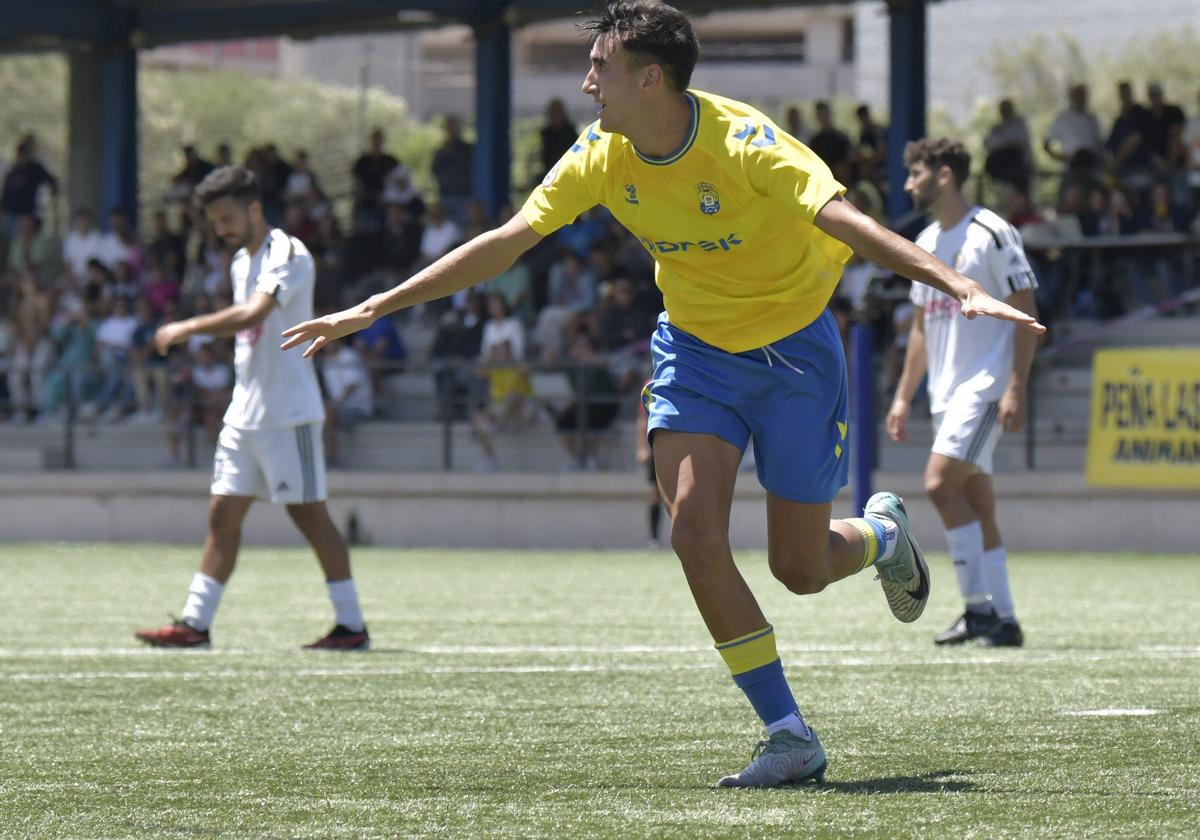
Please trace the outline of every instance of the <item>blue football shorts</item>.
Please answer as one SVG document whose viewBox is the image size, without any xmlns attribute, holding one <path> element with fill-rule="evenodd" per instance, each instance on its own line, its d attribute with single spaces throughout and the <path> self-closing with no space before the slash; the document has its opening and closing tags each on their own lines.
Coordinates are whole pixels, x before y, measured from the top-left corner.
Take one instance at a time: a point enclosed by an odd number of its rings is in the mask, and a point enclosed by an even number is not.
<svg viewBox="0 0 1200 840">
<path fill-rule="evenodd" d="M 651 343 L 655 374 L 643 392 L 651 443 L 655 429 L 716 435 L 743 451 L 752 437 L 759 481 L 770 494 L 792 501 L 813 504 L 830 502 L 847 482 L 849 453 L 847 435 L 848 413 L 847 369 L 841 338 L 833 315 L 827 309 L 814 322 L 795 333 L 763 347 L 734 354 L 708 344 L 670 323 L 663 312 Z"/>
</svg>

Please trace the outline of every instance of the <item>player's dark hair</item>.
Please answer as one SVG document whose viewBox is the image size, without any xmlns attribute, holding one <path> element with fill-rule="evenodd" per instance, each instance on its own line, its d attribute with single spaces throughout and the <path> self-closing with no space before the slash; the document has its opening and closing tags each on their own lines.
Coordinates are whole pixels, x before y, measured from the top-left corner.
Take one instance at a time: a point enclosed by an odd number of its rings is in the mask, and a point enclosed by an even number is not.
<svg viewBox="0 0 1200 840">
<path fill-rule="evenodd" d="M 961 142 L 947 138 L 925 138 L 905 144 L 904 161 L 906 168 L 918 163 L 924 163 L 930 170 L 935 171 L 943 166 L 949 166 L 957 186 L 962 187 L 970 173 L 971 155 Z"/>
<path fill-rule="evenodd" d="M 194 195 L 197 206 L 204 209 L 216 200 L 227 197 L 233 198 L 246 207 L 252 202 L 261 200 L 261 191 L 257 176 L 249 169 L 239 166 L 226 166 L 215 169 L 203 179 L 195 189 Z"/>
<path fill-rule="evenodd" d="M 652 63 L 660 64 L 668 80 L 676 90 L 683 91 L 688 87 L 699 53 L 699 45 L 689 20 L 682 12 L 670 5 L 649 0 L 616 0 L 607 3 L 597 16 L 578 25 L 579 30 L 590 34 L 590 42 L 593 46 L 599 41 L 618 44 L 624 48 L 633 67 L 640 68 Z"/>
</svg>

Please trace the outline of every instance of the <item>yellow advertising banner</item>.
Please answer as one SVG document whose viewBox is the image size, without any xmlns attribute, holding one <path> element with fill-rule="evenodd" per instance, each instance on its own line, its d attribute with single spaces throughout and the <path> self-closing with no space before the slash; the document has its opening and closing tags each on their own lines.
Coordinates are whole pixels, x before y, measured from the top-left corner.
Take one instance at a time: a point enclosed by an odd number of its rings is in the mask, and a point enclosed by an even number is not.
<svg viewBox="0 0 1200 840">
<path fill-rule="evenodd" d="M 1200 488 L 1200 349 L 1181 348 L 1177 349 L 1120 349 L 1096 351 L 1093 358 L 1093 377 L 1086 477 L 1089 483 L 1110 486 L 1156 488 Z"/>
</svg>

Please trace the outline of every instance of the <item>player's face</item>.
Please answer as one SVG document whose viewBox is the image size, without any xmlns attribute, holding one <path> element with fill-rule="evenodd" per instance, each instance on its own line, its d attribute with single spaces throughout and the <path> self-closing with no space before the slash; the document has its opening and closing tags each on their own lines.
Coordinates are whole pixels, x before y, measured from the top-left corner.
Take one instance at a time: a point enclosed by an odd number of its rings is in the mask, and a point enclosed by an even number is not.
<svg viewBox="0 0 1200 840">
<path fill-rule="evenodd" d="M 917 209 L 927 211 L 933 206 L 940 194 L 939 189 L 934 171 L 923 162 L 915 162 L 909 169 L 904 188 L 909 195 Z"/>
<path fill-rule="evenodd" d="M 634 113 L 639 106 L 638 83 L 635 72 L 630 70 L 628 60 L 623 48 L 607 39 L 601 38 L 593 45 L 590 56 L 591 66 L 582 86 L 583 92 L 592 97 L 600 108 L 599 113 L 600 129 L 621 134 L 622 125 L 627 126 L 634 121 Z"/>
<path fill-rule="evenodd" d="M 235 251 L 249 244 L 251 229 L 250 209 L 231 196 L 226 196 L 217 199 L 208 204 L 205 211 L 206 217 L 215 234 L 219 237 L 225 246 Z"/>
</svg>

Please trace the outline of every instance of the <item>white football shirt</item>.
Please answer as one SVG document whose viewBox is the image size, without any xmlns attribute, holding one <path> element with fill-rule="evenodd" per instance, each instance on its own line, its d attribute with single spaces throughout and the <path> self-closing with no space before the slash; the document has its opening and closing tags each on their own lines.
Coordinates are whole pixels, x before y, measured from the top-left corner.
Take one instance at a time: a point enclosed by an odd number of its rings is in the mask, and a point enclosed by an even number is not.
<svg viewBox="0 0 1200 840">
<path fill-rule="evenodd" d="M 986 402 L 1000 399 L 1006 389 L 1012 370 L 1014 324 L 991 317 L 963 318 L 958 300 L 925 284 L 914 283 L 910 295 L 913 304 L 923 309 L 930 411 L 941 412 L 958 399 L 971 398 Z M 918 236 L 916 244 L 972 280 L 978 281 L 991 296 L 1003 301 L 1018 291 L 1037 288 L 1036 279 L 1025 255 L 1019 232 L 1000 217 L 987 209 L 974 207 L 953 227 L 944 231 L 936 221 Z"/>
<path fill-rule="evenodd" d="M 323 420 L 325 415 L 322 397 L 312 361 L 304 358 L 300 350 L 281 351 L 281 332 L 288 327 L 312 318 L 315 277 L 314 261 L 303 243 L 278 229 L 272 229 L 257 252 L 251 254 L 243 247 L 234 257 L 230 270 L 235 305 L 247 301 L 257 291 L 274 297 L 277 304 L 263 322 L 255 328 L 239 331 L 235 343 L 235 384 L 230 405 L 224 417 L 225 424 L 241 429 L 279 428 Z"/>
</svg>

